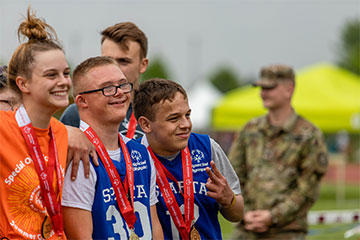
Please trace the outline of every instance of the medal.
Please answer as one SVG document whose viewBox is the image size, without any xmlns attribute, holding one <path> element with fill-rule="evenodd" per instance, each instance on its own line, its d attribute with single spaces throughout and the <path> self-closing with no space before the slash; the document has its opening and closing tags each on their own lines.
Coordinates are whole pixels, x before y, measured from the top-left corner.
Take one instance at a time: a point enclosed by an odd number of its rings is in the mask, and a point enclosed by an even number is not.
<svg viewBox="0 0 360 240">
<path fill-rule="evenodd" d="M 157 183 L 163 196 L 165 203 L 169 211 L 171 217 L 174 221 L 175 225 L 179 232 L 182 238 L 186 240 L 189 238 L 192 221 L 194 218 L 194 198 L 192 166 L 192 162 L 190 153 L 188 147 L 182 150 L 181 151 L 182 168 L 183 174 L 184 190 L 184 194 L 179 187 L 180 192 L 184 198 L 185 214 L 184 212 L 185 217 L 183 219 L 182 214 L 176 199 L 171 189 L 167 178 L 171 179 L 174 182 L 179 185 L 177 180 L 163 165 L 153 152 L 149 145 L 148 148 L 149 152 L 153 159 L 156 170 Z"/>
<path fill-rule="evenodd" d="M 50 236 L 52 228 L 51 222 L 51 218 L 50 218 L 47 216 L 45 216 L 45 218 L 42 224 L 41 230 L 41 234 L 44 239 L 48 239 Z"/>
<path fill-rule="evenodd" d="M 134 229 L 131 229 L 131 233 L 129 239 L 130 240 L 139 240 L 139 238 L 137 234 L 135 233 Z"/>
<path fill-rule="evenodd" d="M 201 240 L 201 238 L 199 232 L 197 230 L 194 225 L 193 225 L 191 229 L 189 239 L 192 240 Z"/>
<path fill-rule="evenodd" d="M 115 194 L 118 207 L 125 221 L 128 225 L 131 230 L 130 238 L 135 240 L 140 238 L 134 233 L 134 225 L 137 219 L 134 210 L 134 174 L 132 162 L 131 158 L 125 143 L 120 134 L 119 135 L 119 140 L 121 149 L 125 160 L 126 166 L 126 171 L 125 184 L 122 180 L 104 145 L 99 138 L 96 133 L 88 124 L 83 121 L 80 121 L 80 130 L 84 132 L 87 137 L 92 143 L 96 148 L 96 150 L 100 157 L 100 159 L 105 168 L 111 182 L 112 187 Z M 128 191 L 131 193 L 128 195 Z"/>
</svg>

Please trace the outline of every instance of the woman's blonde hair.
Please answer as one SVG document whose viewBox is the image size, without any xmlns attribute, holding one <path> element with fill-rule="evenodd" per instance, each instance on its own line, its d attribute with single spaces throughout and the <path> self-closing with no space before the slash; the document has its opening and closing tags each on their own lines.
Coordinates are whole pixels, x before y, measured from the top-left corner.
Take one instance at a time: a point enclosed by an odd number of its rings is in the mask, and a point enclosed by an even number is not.
<svg viewBox="0 0 360 240">
<path fill-rule="evenodd" d="M 18 31 L 18 37 L 20 42 L 21 37 L 29 39 L 28 41 L 20 45 L 14 52 L 8 65 L 8 84 L 11 89 L 18 93 L 22 93 L 21 92 L 16 83 L 17 76 L 22 76 L 25 78 L 30 79 L 32 74 L 32 69 L 36 52 L 42 52 L 52 50 L 63 50 L 58 42 L 57 37 L 55 30 L 42 19 L 36 17 L 34 12 L 29 7 L 27 11 L 27 16 L 24 20 L 19 26 Z"/>
</svg>

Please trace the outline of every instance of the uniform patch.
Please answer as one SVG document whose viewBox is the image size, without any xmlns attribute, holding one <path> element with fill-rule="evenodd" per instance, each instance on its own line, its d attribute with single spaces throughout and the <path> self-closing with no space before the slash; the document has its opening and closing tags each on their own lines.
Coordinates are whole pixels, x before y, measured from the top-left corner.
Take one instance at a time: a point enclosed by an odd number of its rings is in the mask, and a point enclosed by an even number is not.
<svg viewBox="0 0 360 240">
<path fill-rule="evenodd" d="M 197 149 L 191 151 L 192 159 L 198 163 L 204 159 L 205 157 L 204 158 L 204 153 L 201 151 Z"/>
<path fill-rule="evenodd" d="M 136 160 L 137 162 L 141 161 L 142 157 L 140 153 L 141 152 L 136 151 L 138 150 L 133 150 L 132 149 L 131 154 L 132 159 Z"/>
<path fill-rule="evenodd" d="M 328 163 L 327 155 L 325 153 L 321 152 L 318 157 L 318 161 L 320 165 L 320 166 L 325 167 L 327 167 Z"/>
</svg>

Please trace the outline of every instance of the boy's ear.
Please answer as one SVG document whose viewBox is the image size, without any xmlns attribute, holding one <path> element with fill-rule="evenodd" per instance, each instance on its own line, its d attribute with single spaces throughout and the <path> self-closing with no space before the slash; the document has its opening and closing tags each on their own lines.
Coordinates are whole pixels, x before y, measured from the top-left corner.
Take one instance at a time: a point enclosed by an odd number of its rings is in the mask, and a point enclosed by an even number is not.
<svg viewBox="0 0 360 240">
<path fill-rule="evenodd" d="M 142 116 L 138 118 L 138 123 L 144 132 L 145 133 L 150 133 L 152 132 L 151 123 L 150 125 L 150 120 L 143 116 Z"/>
<path fill-rule="evenodd" d="M 78 108 L 86 108 L 88 107 L 88 103 L 86 99 L 87 98 L 85 98 L 81 95 L 77 95 L 74 100 L 74 101 Z"/>
</svg>

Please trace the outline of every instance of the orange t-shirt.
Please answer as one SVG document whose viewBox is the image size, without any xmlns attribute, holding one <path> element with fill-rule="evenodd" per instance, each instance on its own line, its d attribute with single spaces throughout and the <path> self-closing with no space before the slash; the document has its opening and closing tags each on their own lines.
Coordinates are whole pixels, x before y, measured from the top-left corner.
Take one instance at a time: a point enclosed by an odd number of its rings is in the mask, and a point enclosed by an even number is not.
<svg viewBox="0 0 360 240">
<path fill-rule="evenodd" d="M 38 176 L 25 141 L 20 129 L 15 119 L 15 112 L 9 112 L 0 111 L 0 195 L 0 237 L 6 237 L 9 239 L 43 239 L 41 235 L 41 228 L 45 218 L 46 210 L 40 196 L 40 185 Z M 68 139 L 66 127 L 53 117 L 50 122 L 50 125 L 54 134 L 56 143 L 61 170 L 63 177 L 66 162 Z M 47 161 L 50 136 L 49 135 L 49 129 L 35 129 L 38 140 L 46 163 Z M 59 201 L 61 198 L 61 191 L 58 190 L 56 173 L 54 170 L 54 188 Z M 56 237 L 52 230 L 52 237 Z"/>
</svg>

